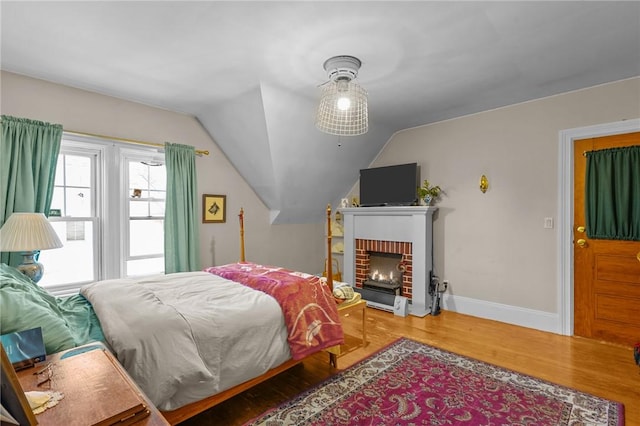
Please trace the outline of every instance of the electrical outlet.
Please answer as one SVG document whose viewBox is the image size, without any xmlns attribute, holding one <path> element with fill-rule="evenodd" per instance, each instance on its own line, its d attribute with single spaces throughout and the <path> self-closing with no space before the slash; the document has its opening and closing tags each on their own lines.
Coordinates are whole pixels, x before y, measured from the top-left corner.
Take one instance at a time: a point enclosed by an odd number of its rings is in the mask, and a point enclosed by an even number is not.
<svg viewBox="0 0 640 426">
<path fill-rule="evenodd" d="M 442 287 L 441 291 L 444 292 L 448 289 L 449 284 L 449 280 L 443 280 L 442 283 Z"/>
</svg>

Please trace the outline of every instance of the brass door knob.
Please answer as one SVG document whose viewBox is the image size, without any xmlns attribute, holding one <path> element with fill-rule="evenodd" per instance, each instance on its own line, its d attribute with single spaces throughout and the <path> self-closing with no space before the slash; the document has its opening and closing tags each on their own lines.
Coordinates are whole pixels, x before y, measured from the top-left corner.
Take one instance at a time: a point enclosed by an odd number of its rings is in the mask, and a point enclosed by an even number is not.
<svg viewBox="0 0 640 426">
<path fill-rule="evenodd" d="M 587 243 L 585 239 L 578 239 L 576 242 L 576 243 L 579 247 L 584 248 L 586 247 Z"/>
<path fill-rule="evenodd" d="M 585 227 L 583 226 L 579 226 L 576 228 L 577 232 L 581 232 L 581 233 L 585 232 Z"/>
</svg>

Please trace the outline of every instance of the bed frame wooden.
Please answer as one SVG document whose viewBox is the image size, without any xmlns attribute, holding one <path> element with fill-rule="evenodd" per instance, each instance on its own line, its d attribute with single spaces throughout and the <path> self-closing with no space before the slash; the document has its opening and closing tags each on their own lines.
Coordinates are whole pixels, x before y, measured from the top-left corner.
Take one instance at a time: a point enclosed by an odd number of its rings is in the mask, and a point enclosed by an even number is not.
<svg viewBox="0 0 640 426">
<path fill-rule="evenodd" d="M 162 411 L 161 413 L 171 425 L 175 425 L 207 410 L 222 402 L 247 390 L 304 361 L 291 359 L 261 375 L 227 390 L 198 401 L 188 404 L 178 409 L 170 411 Z M 327 281 L 329 287 L 333 292 L 332 254 L 331 217 L 331 207 L 330 203 L 327 207 Z M 245 262 L 244 229 L 244 212 L 241 207 L 239 215 L 240 233 L 240 262 Z"/>
</svg>

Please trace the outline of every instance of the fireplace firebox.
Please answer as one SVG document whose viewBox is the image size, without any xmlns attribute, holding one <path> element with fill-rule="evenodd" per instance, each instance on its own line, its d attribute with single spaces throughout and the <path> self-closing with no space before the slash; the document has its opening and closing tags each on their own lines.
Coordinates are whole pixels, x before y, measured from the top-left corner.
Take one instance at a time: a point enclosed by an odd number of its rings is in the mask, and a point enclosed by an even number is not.
<svg viewBox="0 0 640 426">
<path fill-rule="evenodd" d="M 369 252 L 369 261 L 367 277 L 364 281 L 362 287 L 374 291 L 396 295 L 402 295 L 402 280 L 404 269 L 403 254 L 375 252 Z"/>
</svg>

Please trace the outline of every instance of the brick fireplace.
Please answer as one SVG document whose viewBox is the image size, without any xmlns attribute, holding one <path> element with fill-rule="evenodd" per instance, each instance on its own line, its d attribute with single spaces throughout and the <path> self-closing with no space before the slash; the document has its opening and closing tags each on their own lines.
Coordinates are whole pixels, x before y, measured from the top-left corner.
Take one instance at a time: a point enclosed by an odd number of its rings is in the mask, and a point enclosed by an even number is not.
<svg viewBox="0 0 640 426">
<path fill-rule="evenodd" d="M 364 283 L 368 278 L 370 274 L 370 252 L 396 254 L 401 256 L 400 260 L 403 265 L 403 270 L 401 288 L 401 295 L 411 299 L 413 278 L 412 273 L 412 242 L 383 241 L 377 240 L 355 239 L 355 286 L 362 289 Z"/>
<path fill-rule="evenodd" d="M 434 207 L 418 206 L 386 206 L 382 207 L 341 208 L 344 224 L 344 249 L 343 280 L 360 290 L 368 273 L 367 252 L 396 253 L 402 255 L 402 261 L 406 263 L 406 270 L 403 275 L 402 288 L 402 295 L 410 299 L 409 314 L 417 316 L 424 316 L 430 313 L 431 301 L 428 291 L 433 268 L 432 247 L 433 214 L 438 210 Z M 394 295 L 386 295 L 378 300 L 363 288 L 361 292 L 369 306 L 389 310 L 393 309 Z"/>
</svg>

